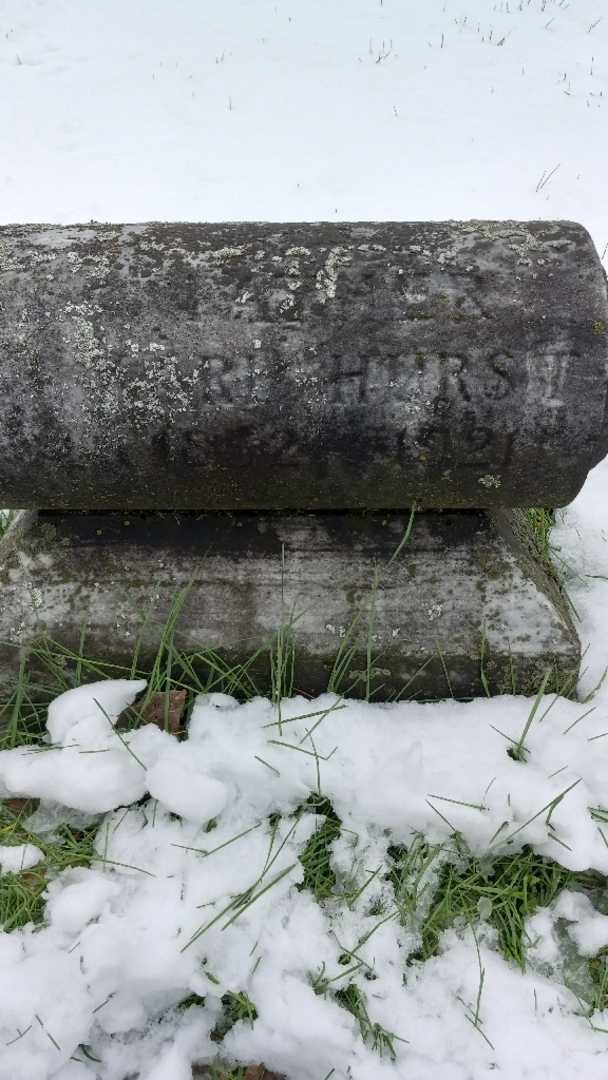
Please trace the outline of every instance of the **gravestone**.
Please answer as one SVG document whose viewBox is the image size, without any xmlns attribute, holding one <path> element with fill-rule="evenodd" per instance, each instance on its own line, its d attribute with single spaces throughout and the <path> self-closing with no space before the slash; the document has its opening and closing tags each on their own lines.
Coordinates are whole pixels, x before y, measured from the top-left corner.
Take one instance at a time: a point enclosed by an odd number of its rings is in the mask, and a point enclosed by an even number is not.
<svg viewBox="0 0 608 1080">
<path fill-rule="evenodd" d="M 0 683 L 13 680 L 21 648 L 45 633 L 76 649 L 85 623 L 89 654 L 128 665 L 142 616 L 149 608 L 160 623 L 178 589 L 189 586 L 175 637 L 178 648 L 221 650 L 230 661 L 241 662 L 288 623 L 297 643 L 296 686 L 310 693 L 325 688 L 337 655 L 346 663 L 344 686 L 357 695 L 375 687 L 380 696 L 468 696 L 483 689 L 531 691 L 550 667 L 557 687 L 579 667 L 579 645 L 559 584 L 534 545 L 524 508 L 563 506 L 575 496 L 591 467 L 608 451 L 608 369 L 606 280 L 592 242 L 582 226 L 566 222 L 419 223 L 19 226 L 0 228 L 0 505 L 24 508 L 0 545 Z M 150 622 L 141 639 L 141 662 L 151 659 L 158 642 L 158 626 Z"/>
</svg>

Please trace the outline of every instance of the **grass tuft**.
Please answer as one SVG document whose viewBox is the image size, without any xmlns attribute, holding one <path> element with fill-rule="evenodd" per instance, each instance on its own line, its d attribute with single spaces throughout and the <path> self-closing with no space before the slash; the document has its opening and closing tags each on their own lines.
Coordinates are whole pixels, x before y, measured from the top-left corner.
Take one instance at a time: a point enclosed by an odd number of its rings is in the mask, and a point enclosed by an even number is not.
<svg viewBox="0 0 608 1080">
<path fill-rule="evenodd" d="M 588 1002 L 590 1012 L 602 1012 L 608 1009 L 608 959 L 607 950 L 603 949 L 599 954 L 588 961 L 588 969 L 592 989 Z"/>
<path fill-rule="evenodd" d="M 527 939 L 524 922 L 539 908 L 550 905 L 563 888 L 588 889 L 592 883 L 593 875 L 574 872 L 525 848 L 516 854 L 488 860 L 460 856 L 440 866 L 437 882 L 428 910 L 419 926 L 421 946 L 408 959 L 424 961 L 437 953 L 441 934 L 450 927 L 474 926 L 481 918 L 497 930 L 499 948 L 505 958 L 525 970 Z M 410 852 L 397 855 L 390 877 L 399 902 L 401 879 L 411 880 Z M 415 905 L 400 906 L 401 914 L 410 919 L 415 918 Z"/>
<path fill-rule="evenodd" d="M 221 999 L 223 1010 L 211 1036 L 214 1041 L 221 1041 L 230 1030 L 239 1022 L 247 1023 L 252 1027 L 258 1016 L 257 1010 L 254 1004 L 245 992 L 230 992 L 224 994 Z"/>
<path fill-rule="evenodd" d="M 341 823 L 328 799 L 312 796 L 308 801 L 308 807 L 313 807 L 316 814 L 324 815 L 324 819 L 311 836 L 299 857 L 304 873 L 300 889 L 309 889 L 318 901 L 326 900 L 332 895 L 336 884 L 336 876 L 331 864 L 331 855 L 333 843 L 340 834 Z"/>
<path fill-rule="evenodd" d="M 396 1057 L 394 1045 L 395 1041 L 406 1042 L 403 1038 L 388 1030 L 378 1023 L 370 1019 L 363 993 L 354 983 L 335 992 L 335 1000 L 353 1016 L 357 1022 L 363 1042 L 368 1045 L 381 1056 L 388 1055 L 393 1061 Z"/>
<path fill-rule="evenodd" d="M 400 920 L 403 925 L 409 925 L 418 919 L 423 905 L 427 906 L 434 888 L 443 845 L 429 845 L 422 836 L 417 836 L 410 847 L 393 846 L 388 849 L 389 867 L 387 878 L 393 888 Z"/>
<path fill-rule="evenodd" d="M 543 508 L 531 508 L 526 511 L 528 521 L 534 541 L 539 553 L 544 560 L 550 560 L 552 551 L 550 541 L 550 534 L 555 522 L 555 518 L 554 511 Z"/>
<path fill-rule="evenodd" d="M 2 509 L 0 512 L 0 539 L 2 538 L 8 529 L 17 512 L 14 510 Z"/>
<path fill-rule="evenodd" d="M 31 868 L 20 872 L 0 874 L 0 929 L 6 933 L 29 924 L 39 925 L 43 920 L 44 896 L 49 879 L 69 867 L 89 867 L 96 857 L 94 845 L 98 825 L 85 830 L 78 830 L 64 824 L 54 831 L 50 839 L 33 834 L 27 827 L 27 819 L 34 806 L 29 801 L 17 812 L 12 811 L 9 802 L 0 803 L 0 845 L 34 844 L 43 852 L 44 860 Z"/>
</svg>

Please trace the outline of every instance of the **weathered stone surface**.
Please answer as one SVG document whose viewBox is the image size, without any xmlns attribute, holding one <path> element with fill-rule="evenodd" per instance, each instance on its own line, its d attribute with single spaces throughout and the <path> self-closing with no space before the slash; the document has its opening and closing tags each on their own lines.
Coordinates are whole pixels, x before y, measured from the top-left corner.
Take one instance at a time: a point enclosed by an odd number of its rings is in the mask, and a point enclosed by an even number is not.
<svg viewBox="0 0 608 1080">
<path fill-rule="evenodd" d="M 605 278 L 591 240 L 582 227 L 566 222 L 464 222 L 458 223 L 9 226 L 0 231 L 0 505 L 60 508 L 399 508 L 413 504 L 458 507 L 564 504 L 576 494 L 589 468 L 608 451 L 606 413 L 608 321 Z"/>
<path fill-rule="evenodd" d="M 517 512 L 431 511 L 418 515 L 408 543 L 392 558 L 407 528 L 407 514 L 123 514 L 35 513 L 21 515 L 0 544 L 0 640 L 26 643 L 44 631 L 77 650 L 81 624 L 88 624 L 87 655 L 128 665 L 144 614 L 150 610 L 158 625 L 149 625 L 143 636 L 141 662 L 150 664 L 159 641 L 159 623 L 165 618 L 177 590 L 192 583 L 175 635 L 177 647 L 188 650 L 218 649 L 236 663 L 271 641 L 279 626 L 291 620 L 297 648 L 296 688 L 311 694 L 325 689 L 339 648 L 355 645 L 342 688 L 355 696 L 365 693 L 368 646 L 373 654 L 371 683 L 377 696 L 467 697 L 485 690 L 535 692 L 548 666 L 560 673 L 553 685 L 579 666 L 579 645 L 558 591 L 538 560 L 531 558 L 523 515 Z M 19 666 L 19 650 L 4 646 L 0 651 L 0 684 L 9 684 Z M 253 669 L 261 689 L 268 690 L 268 658 L 264 655 Z"/>
</svg>

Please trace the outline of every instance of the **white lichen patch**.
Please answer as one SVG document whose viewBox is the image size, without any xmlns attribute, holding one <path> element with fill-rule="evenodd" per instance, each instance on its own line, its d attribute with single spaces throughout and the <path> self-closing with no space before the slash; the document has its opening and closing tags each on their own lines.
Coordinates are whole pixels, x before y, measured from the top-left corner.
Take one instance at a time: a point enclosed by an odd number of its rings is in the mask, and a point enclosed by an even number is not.
<svg viewBox="0 0 608 1080">
<path fill-rule="evenodd" d="M 32 586 L 30 589 L 30 593 L 32 605 L 35 609 L 40 609 L 43 605 L 43 597 L 42 590 L 36 586 Z"/>
<path fill-rule="evenodd" d="M 493 474 L 486 474 L 478 479 L 478 483 L 488 489 L 493 488 L 500 488 L 502 483 L 501 478 Z"/>
<path fill-rule="evenodd" d="M 331 249 L 326 259 L 324 267 L 316 273 L 316 288 L 319 294 L 320 301 L 324 304 L 335 297 L 337 288 L 340 266 L 345 265 L 351 262 L 351 255 L 346 252 L 343 247 L 338 246 Z"/>
<path fill-rule="evenodd" d="M 152 356 L 144 354 L 141 377 L 132 380 L 131 387 L 134 397 L 130 407 L 130 422 L 136 430 L 144 430 L 151 422 L 160 421 L 168 417 L 170 424 L 174 424 L 178 414 L 186 412 L 191 406 L 193 389 L 199 378 L 199 368 L 194 369 L 191 374 L 185 373 L 178 364 L 177 355 L 159 356 L 153 353 Z M 207 360 L 202 368 L 209 367 Z"/>
<path fill-rule="evenodd" d="M 224 246 L 224 247 L 210 251 L 209 254 L 212 258 L 222 260 L 243 255 L 245 249 L 241 246 L 232 247 L 228 246 Z"/>
<path fill-rule="evenodd" d="M 70 316 L 72 338 L 75 355 L 83 367 L 90 367 L 101 355 L 102 350 L 92 320 L 94 315 L 101 313 L 101 308 L 97 305 L 87 303 L 75 304 L 68 302 L 64 308 L 65 314 Z"/>
<path fill-rule="evenodd" d="M 75 304 L 69 301 L 65 304 L 64 309 L 65 313 L 74 316 L 92 317 L 96 314 L 102 313 L 102 308 L 97 304 L 92 304 L 86 301 L 84 301 L 79 304 Z"/>
</svg>

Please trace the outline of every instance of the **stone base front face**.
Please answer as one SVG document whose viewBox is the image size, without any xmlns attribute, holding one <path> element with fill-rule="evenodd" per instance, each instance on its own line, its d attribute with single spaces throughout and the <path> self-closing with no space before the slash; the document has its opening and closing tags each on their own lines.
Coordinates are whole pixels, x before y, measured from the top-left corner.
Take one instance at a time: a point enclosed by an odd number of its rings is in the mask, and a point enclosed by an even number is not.
<svg viewBox="0 0 608 1080">
<path fill-rule="evenodd" d="M 405 543 L 410 513 L 102 513 L 23 512 L 0 543 L 0 641 L 0 675 L 2 693 L 14 685 L 22 648 L 45 634 L 77 652 L 82 625 L 87 627 L 85 654 L 103 661 L 130 665 L 136 639 L 140 637 L 139 668 L 152 663 L 160 638 L 160 629 L 179 590 L 189 587 L 175 632 L 175 647 L 188 652 L 215 650 L 234 663 L 244 662 L 257 650 L 264 649 L 250 669 L 261 692 L 269 691 L 269 650 L 280 627 L 287 628 L 295 643 L 295 689 L 313 695 L 327 688 L 338 657 L 341 673 L 340 692 L 376 699 L 466 697 L 488 693 L 535 693 L 547 670 L 553 671 L 548 687 L 558 689 L 578 670 L 581 650 L 566 607 L 546 567 L 534 552 L 522 512 L 432 511 L 418 513 Z"/>
</svg>

